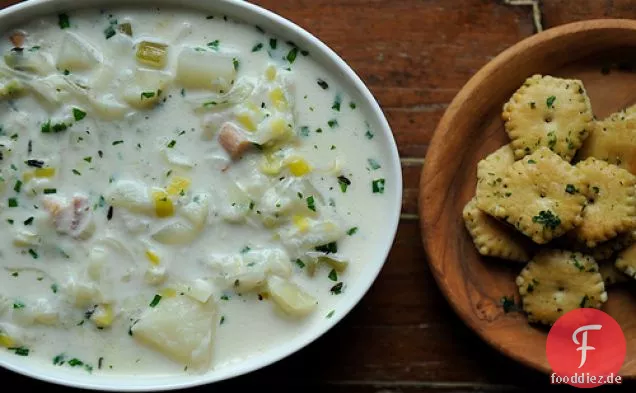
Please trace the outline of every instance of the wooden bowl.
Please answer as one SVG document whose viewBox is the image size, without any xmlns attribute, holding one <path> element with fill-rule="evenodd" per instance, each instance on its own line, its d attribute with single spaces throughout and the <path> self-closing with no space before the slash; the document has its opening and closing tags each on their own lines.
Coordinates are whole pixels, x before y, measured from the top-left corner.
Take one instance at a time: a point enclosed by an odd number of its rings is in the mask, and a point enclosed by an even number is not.
<svg viewBox="0 0 636 393">
<path fill-rule="evenodd" d="M 533 36 L 506 50 L 479 71 L 463 88 L 455 98 L 441 120 L 432 140 L 421 177 L 419 207 L 423 239 L 432 271 L 446 298 L 464 321 L 487 342 L 510 357 L 541 371 L 550 372 L 545 350 L 547 330 L 529 325 L 521 313 L 504 313 L 500 303 L 502 296 L 518 295 L 515 278 L 524 265 L 479 256 L 464 226 L 462 215 L 463 206 L 475 195 L 477 162 L 509 141 L 500 117 L 503 105 L 527 77 L 537 73 L 582 80 L 590 96 L 595 116 L 601 118 L 636 102 L 636 20 L 594 20 L 561 26 Z M 611 288 L 604 310 L 619 322 L 627 339 L 627 357 L 621 372 L 624 377 L 636 378 L 636 294 L 621 288 Z"/>
</svg>

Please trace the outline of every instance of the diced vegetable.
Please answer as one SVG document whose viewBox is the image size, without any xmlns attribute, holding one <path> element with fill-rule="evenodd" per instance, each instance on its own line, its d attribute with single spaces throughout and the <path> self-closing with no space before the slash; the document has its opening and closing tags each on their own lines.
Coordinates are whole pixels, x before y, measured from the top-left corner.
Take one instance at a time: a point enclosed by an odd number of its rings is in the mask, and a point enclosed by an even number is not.
<svg viewBox="0 0 636 393">
<path fill-rule="evenodd" d="M 144 275 L 144 279 L 147 284 L 156 286 L 164 283 L 167 279 L 167 271 L 164 266 L 150 265 L 147 269 Z"/>
<path fill-rule="evenodd" d="M 220 144 L 226 151 L 232 159 L 239 159 L 252 145 L 252 143 L 242 131 L 232 123 L 226 122 L 222 126 L 218 136 L 218 140 Z"/>
<path fill-rule="evenodd" d="M 149 307 L 137 322 L 130 328 L 134 339 L 173 360 L 187 365 L 188 367 L 203 370 L 208 368 L 211 362 L 215 328 L 217 320 L 216 307 L 212 300 L 202 303 L 187 296 L 179 296 L 172 298 L 165 298 L 154 307 Z"/>
<path fill-rule="evenodd" d="M 68 70 L 72 72 L 85 71 L 94 69 L 100 62 L 98 51 L 84 39 L 74 33 L 66 31 L 56 61 L 56 67 L 60 70 Z"/>
<path fill-rule="evenodd" d="M 71 276 L 68 280 L 62 287 L 64 293 L 69 297 L 71 302 L 76 306 L 80 308 L 85 308 L 92 305 L 103 303 L 103 296 L 101 291 L 95 283 L 91 282 L 86 282 L 85 280 L 81 280 L 77 277 Z"/>
<path fill-rule="evenodd" d="M 18 79 L 0 78 L 0 99 L 9 98 L 13 98 L 21 94 L 25 91 L 25 87 Z"/>
<path fill-rule="evenodd" d="M 220 93 L 227 93 L 231 88 L 233 83 L 236 79 L 236 70 L 233 63 L 233 56 L 219 52 L 205 51 L 198 51 L 193 48 L 184 48 L 179 54 L 177 62 L 177 78 L 182 85 L 186 88 L 193 89 L 204 89 L 213 90 Z"/>
<path fill-rule="evenodd" d="M 174 205 L 167 192 L 161 189 L 154 189 L 152 192 L 152 198 L 154 203 L 155 209 L 155 213 L 158 217 L 162 218 L 169 217 L 173 216 L 175 211 Z"/>
<path fill-rule="evenodd" d="M 154 212 L 155 207 L 150 197 L 148 188 L 145 185 L 138 182 L 127 180 L 120 180 L 113 183 L 108 190 L 105 197 L 108 203 L 116 207 L 124 208 L 136 213 L 150 214 Z"/>
<path fill-rule="evenodd" d="M 187 204 L 181 207 L 180 214 L 184 216 L 195 228 L 202 228 L 205 224 L 209 214 L 209 195 L 204 193 L 200 193 L 194 195 L 191 201 Z"/>
<path fill-rule="evenodd" d="M 166 188 L 167 194 L 173 196 L 177 196 L 187 191 L 192 181 L 188 178 L 177 176 L 172 177 L 170 182 Z"/>
<path fill-rule="evenodd" d="M 195 228 L 188 224 L 180 221 L 174 221 L 167 224 L 152 234 L 153 239 L 163 244 L 174 245 L 188 244 L 195 240 L 201 232 L 201 228 Z"/>
<path fill-rule="evenodd" d="M 166 72 L 155 70 L 137 69 L 134 74 L 134 78 L 124 90 L 123 99 L 130 105 L 138 109 L 148 109 L 154 107 L 164 98 L 163 93 L 172 79 L 172 75 Z"/>
<path fill-rule="evenodd" d="M 101 304 L 96 307 L 93 312 L 90 319 L 98 328 L 106 328 L 111 326 L 115 318 L 115 314 L 111 305 L 109 304 Z"/>
<path fill-rule="evenodd" d="M 147 41 L 142 41 L 138 46 L 136 58 L 139 63 L 156 68 L 161 69 L 166 67 L 168 55 L 168 47 L 166 44 Z"/>
<path fill-rule="evenodd" d="M 301 157 L 292 157 L 287 160 L 286 164 L 290 171 L 292 175 L 299 177 L 306 175 L 311 172 L 312 168 L 306 160 Z"/>
<path fill-rule="evenodd" d="M 291 316 L 300 317 L 304 317 L 311 313 L 317 306 L 317 300 L 312 296 L 304 291 L 297 285 L 278 276 L 271 276 L 267 282 L 267 288 L 269 296 L 282 311 Z"/>
</svg>

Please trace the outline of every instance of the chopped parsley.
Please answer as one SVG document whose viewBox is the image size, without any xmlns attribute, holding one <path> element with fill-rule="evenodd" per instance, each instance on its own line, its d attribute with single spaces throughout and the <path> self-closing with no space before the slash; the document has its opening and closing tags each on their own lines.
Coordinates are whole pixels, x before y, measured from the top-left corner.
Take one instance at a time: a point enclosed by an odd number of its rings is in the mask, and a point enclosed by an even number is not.
<svg viewBox="0 0 636 393">
<path fill-rule="evenodd" d="M 21 180 L 16 180 L 16 182 L 14 186 L 14 191 L 17 193 L 19 193 L 21 190 L 23 184 Z"/>
<path fill-rule="evenodd" d="M 78 176 L 81 176 L 81 172 L 80 172 L 77 170 L 76 169 L 72 169 L 72 173 Z"/>
<path fill-rule="evenodd" d="M 349 107 L 353 110 L 355 110 L 357 107 L 356 103 L 352 101 L 349 103 Z"/>
<path fill-rule="evenodd" d="M 350 180 L 351 179 L 349 179 L 343 175 L 342 175 L 337 178 L 340 188 L 343 193 L 346 193 L 348 186 L 350 186 L 352 184 Z"/>
<path fill-rule="evenodd" d="M 252 49 L 252 52 L 256 52 L 260 51 L 263 47 L 263 44 L 261 43 L 256 44 Z"/>
<path fill-rule="evenodd" d="M 58 24 L 60 28 L 61 29 L 65 29 L 70 28 L 70 20 L 68 15 L 64 13 L 58 15 Z"/>
<path fill-rule="evenodd" d="M 353 227 L 346 231 L 347 235 L 352 236 L 358 232 L 358 227 Z"/>
<path fill-rule="evenodd" d="M 31 255 L 33 259 L 38 259 L 39 257 L 38 253 L 34 250 L 30 248 L 29 250 L 28 248 L 28 253 Z"/>
<path fill-rule="evenodd" d="M 111 205 L 108 210 L 107 213 L 107 220 L 111 221 L 110 220 L 112 219 L 114 211 L 114 207 Z"/>
<path fill-rule="evenodd" d="M 241 249 L 240 253 L 243 254 L 247 253 L 251 251 L 251 248 L 248 246 L 246 246 Z"/>
<path fill-rule="evenodd" d="M 177 143 L 176 140 L 171 140 L 166 146 L 169 148 L 174 148 L 174 147 L 176 144 Z"/>
<path fill-rule="evenodd" d="M 34 217 L 32 216 L 28 218 L 22 223 L 26 226 L 31 225 L 33 223 L 34 219 Z"/>
<path fill-rule="evenodd" d="M 331 294 L 336 295 L 340 295 L 342 292 L 343 286 L 343 282 L 339 282 L 330 289 Z"/>
<path fill-rule="evenodd" d="M 238 71 L 240 67 L 240 60 L 236 59 L 238 58 L 233 58 L 232 63 L 233 61 L 233 66 L 236 71 Z"/>
<path fill-rule="evenodd" d="M 316 207 L 314 197 L 312 196 L 310 196 L 306 198 L 306 200 L 308 209 L 309 209 L 315 212 L 316 211 Z"/>
<path fill-rule="evenodd" d="M 57 193 L 57 192 L 56 188 L 45 188 L 43 191 L 44 194 L 53 194 Z"/>
<path fill-rule="evenodd" d="M 385 189 L 385 179 L 381 178 L 382 179 L 377 179 L 372 181 L 372 192 L 375 193 L 383 194 Z"/>
<path fill-rule="evenodd" d="M 338 275 L 335 269 L 332 269 L 329 274 L 328 277 L 331 281 L 338 281 Z"/>
<path fill-rule="evenodd" d="M 300 136 L 304 137 L 308 137 L 310 132 L 310 131 L 309 127 L 305 126 L 302 126 L 300 129 Z"/>
<path fill-rule="evenodd" d="M 153 299 L 149 305 L 149 306 L 153 308 L 157 306 L 161 300 L 163 296 L 156 294 Z"/>
<path fill-rule="evenodd" d="M 335 310 L 331 310 L 326 316 L 327 320 L 328 319 L 332 318 L 335 312 Z"/>
<path fill-rule="evenodd" d="M 104 30 L 104 35 L 107 40 L 113 37 L 116 33 L 114 26 L 117 25 L 117 20 L 111 20 L 109 26 L 105 29 Z"/>
<path fill-rule="evenodd" d="M 584 265 L 578 260 L 574 254 L 573 254 L 571 258 L 575 267 L 580 271 L 584 271 L 585 269 Z"/>
<path fill-rule="evenodd" d="M 566 187 L 565 191 L 570 194 L 574 194 L 578 192 L 578 191 L 575 187 L 575 186 L 571 184 L 567 184 Z"/>
<path fill-rule="evenodd" d="M 62 353 L 53 358 L 53 365 L 63 365 L 65 362 L 65 355 L 66 354 Z"/>
<path fill-rule="evenodd" d="M 18 200 L 15 198 L 9 198 L 8 201 L 8 206 L 12 208 L 18 207 Z"/>
<path fill-rule="evenodd" d="M 36 160 L 30 159 L 25 162 L 27 166 L 32 167 L 38 168 L 42 168 L 44 165 L 44 161 L 40 160 Z"/>
<path fill-rule="evenodd" d="M 223 325 L 225 322 L 225 316 L 221 316 L 220 323 L 220 325 Z"/>
<path fill-rule="evenodd" d="M 273 38 L 272 37 L 269 41 L 270 48 L 274 50 L 277 48 L 277 39 Z"/>
<path fill-rule="evenodd" d="M 50 287 L 53 293 L 57 293 L 58 291 L 58 285 L 56 284 L 52 284 L 51 287 Z"/>
<path fill-rule="evenodd" d="M 13 309 L 21 309 L 25 308 L 25 304 L 19 301 L 15 301 L 13 305 Z"/>
<path fill-rule="evenodd" d="M 514 311 L 518 311 L 519 309 L 516 303 L 515 302 L 514 297 L 503 296 L 500 301 L 501 304 L 505 313 L 508 313 Z"/>
<path fill-rule="evenodd" d="M 341 108 L 341 97 L 338 93 L 335 98 L 332 107 L 332 109 L 339 112 Z"/>
<path fill-rule="evenodd" d="M 226 301 L 230 300 L 229 296 L 224 294 L 225 295 L 222 295 L 220 299 Z"/>
<path fill-rule="evenodd" d="M 29 356 L 30 351 L 28 348 L 24 347 L 20 346 L 22 347 L 16 347 L 8 348 L 9 350 L 14 351 L 15 354 L 19 356 Z"/>
<path fill-rule="evenodd" d="M 596 186 L 593 186 L 592 188 L 595 193 L 598 194 L 600 193 L 600 188 Z"/>
<path fill-rule="evenodd" d="M 217 51 L 219 50 L 220 41 L 218 40 L 214 40 L 214 41 L 207 43 L 207 45 L 209 48 L 214 50 Z"/>
<path fill-rule="evenodd" d="M 85 157 L 82 159 L 88 163 L 91 163 L 92 161 L 92 157 L 90 156 L 86 156 L 88 157 Z"/>
<path fill-rule="evenodd" d="M 297 57 L 298 52 L 298 48 L 297 47 L 293 47 L 288 53 L 286 57 L 287 61 L 291 64 L 293 64 Z"/>
<path fill-rule="evenodd" d="M 296 265 L 300 267 L 301 269 L 305 267 L 306 266 L 304 262 L 300 259 L 296 259 L 295 261 Z"/>
<path fill-rule="evenodd" d="M 125 143 L 124 142 L 123 140 L 115 140 L 117 141 L 113 141 L 112 144 L 114 146 L 121 144 Z"/>
<path fill-rule="evenodd" d="M 145 92 L 142 92 L 140 96 L 141 101 L 142 100 L 145 99 L 149 99 L 155 97 L 156 93 L 153 91 L 149 91 Z"/>
<path fill-rule="evenodd" d="M 536 161 L 531 159 L 526 162 L 529 164 L 536 164 Z"/>
<path fill-rule="evenodd" d="M 86 117 L 87 113 L 78 108 L 73 108 L 73 114 L 75 121 L 80 121 L 84 119 Z"/>
<path fill-rule="evenodd" d="M 328 83 L 322 79 L 319 78 L 317 81 L 317 84 L 324 90 L 328 89 L 329 87 Z"/>
<path fill-rule="evenodd" d="M 338 247 L 336 242 L 333 242 L 315 247 L 315 251 L 323 252 L 328 254 L 333 253 L 337 253 L 338 251 Z"/>
<path fill-rule="evenodd" d="M 547 98 L 546 103 L 547 107 L 549 108 L 553 108 L 553 105 L 556 99 L 556 97 L 555 96 L 551 96 Z"/>
<path fill-rule="evenodd" d="M 540 211 L 538 215 L 533 217 L 532 222 L 541 224 L 545 227 L 553 230 L 557 228 L 561 223 L 560 218 L 554 214 L 549 210 L 544 211 Z"/>
<path fill-rule="evenodd" d="M 376 170 L 381 168 L 381 165 L 375 159 L 369 158 L 368 161 L 368 163 L 370 167 L 372 170 Z"/>
<path fill-rule="evenodd" d="M 367 130 L 365 134 L 365 137 L 370 140 L 374 138 L 374 134 L 369 130 Z"/>
<path fill-rule="evenodd" d="M 338 121 L 336 119 L 332 119 L 328 121 L 328 126 L 333 129 L 334 127 L 335 129 L 338 125 Z"/>
</svg>

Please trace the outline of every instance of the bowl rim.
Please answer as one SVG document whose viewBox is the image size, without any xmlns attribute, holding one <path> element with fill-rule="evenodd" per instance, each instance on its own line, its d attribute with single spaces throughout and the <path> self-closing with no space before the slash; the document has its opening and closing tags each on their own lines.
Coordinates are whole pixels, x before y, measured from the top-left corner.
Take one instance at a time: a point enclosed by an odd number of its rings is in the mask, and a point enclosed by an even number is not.
<svg viewBox="0 0 636 393">
<path fill-rule="evenodd" d="M 140 378 L 133 374 L 108 376 L 114 380 L 120 379 L 124 382 L 93 382 L 86 378 L 79 378 L 70 373 L 56 373 L 52 375 L 40 373 L 46 366 L 35 365 L 27 367 L 0 359 L 0 367 L 37 380 L 75 388 L 106 391 L 164 391 L 194 387 L 231 379 L 263 368 L 279 361 L 299 351 L 322 336 L 342 320 L 361 300 L 373 285 L 386 261 L 396 236 L 400 218 L 403 189 L 401 164 L 397 146 L 392 130 L 379 104 L 363 81 L 343 59 L 319 39 L 293 22 L 260 6 L 241 0 L 217 0 L 205 3 L 193 0 L 83 0 L 81 5 L 75 5 L 77 9 L 95 8 L 106 3 L 110 7 L 124 6 L 135 7 L 151 6 L 215 12 L 231 9 L 227 14 L 249 25 L 254 25 L 257 20 L 261 26 L 271 26 L 270 32 L 277 36 L 287 38 L 293 36 L 306 44 L 316 62 L 324 66 L 338 78 L 349 85 L 350 90 L 360 97 L 359 106 L 369 106 L 368 116 L 378 127 L 375 131 L 383 136 L 385 157 L 388 163 L 386 176 L 391 178 L 394 185 L 385 189 L 391 208 L 387 210 L 388 218 L 384 226 L 386 235 L 378 249 L 377 261 L 370 262 L 361 270 L 356 292 L 348 292 L 348 296 L 340 300 L 337 313 L 319 329 L 313 328 L 291 340 L 289 345 L 282 348 L 271 349 L 250 358 L 251 365 L 246 367 L 227 366 L 228 371 L 207 373 L 203 375 L 176 376 L 172 378 Z M 64 8 L 73 9 L 74 0 L 31 0 L 12 5 L 0 10 L 0 21 L 8 20 L 15 15 L 23 16 L 28 21 Z"/>
<path fill-rule="evenodd" d="M 498 72 L 514 59 L 520 56 L 521 52 L 541 46 L 552 40 L 565 39 L 573 35 L 588 31 L 624 31 L 633 34 L 636 30 L 636 20 L 612 18 L 605 18 L 569 23 L 551 28 L 528 37 L 514 44 L 503 51 L 477 71 L 460 90 L 453 99 L 436 127 L 428 149 L 425 161 L 420 177 L 420 193 L 418 199 L 418 209 L 420 217 L 420 228 L 427 261 L 439 288 L 451 307 L 464 323 L 484 341 L 493 348 L 527 367 L 549 374 L 551 370 L 547 364 L 525 356 L 502 345 L 497 338 L 487 333 L 487 329 L 482 326 L 466 308 L 460 306 L 453 297 L 453 293 L 444 280 L 443 266 L 445 262 L 443 257 L 435 257 L 435 243 L 430 230 L 435 225 L 427 211 L 427 202 L 434 198 L 435 187 L 442 179 L 436 176 L 440 166 L 444 165 L 439 156 L 446 142 L 446 135 L 453 132 L 455 119 L 458 112 L 465 112 L 464 106 L 472 100 L 477 99 L 477 92 L 487 77 Z"/>
</svg>

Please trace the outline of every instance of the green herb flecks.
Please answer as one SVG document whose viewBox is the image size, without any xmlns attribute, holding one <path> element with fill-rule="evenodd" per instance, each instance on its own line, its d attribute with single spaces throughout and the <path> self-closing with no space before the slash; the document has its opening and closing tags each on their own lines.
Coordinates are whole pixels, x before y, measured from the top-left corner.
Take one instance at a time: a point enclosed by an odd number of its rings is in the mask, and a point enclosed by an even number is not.
<svg viewBox="0 0 636 393">
<path fill-rule="evenodd" d="M 307 207 L 308 209 L 313 211 L 316 212 L 316 209 L 315 200 L 313 196 L 310 196 L 306 198 Z"/>
<path fill-rule="evenodd" d="M 217 51 L 219 50 L 220 42 L 219 40 L 214 40 L 214 41 L 207 43 L 207 47 L 215 51 Z"/>
<path fill-rule="evenodd" d="M 262 50 L 263 46 L 263 44 L 261 43 L 256 44 L 252 49 L 252 52 L 257 52 L 261 50 Z"/>
<path fill-rule="evenodd" d="M 330 291 L 332 295 L 339 295 L 342 293 L 343 285 L 344 285 L 343 282 L 339 282 L 330 289 Z"/>
<path fill-rule="evenodd" d="M 338 176 L 337 180 L 341 190 L 344 193 L 346 193 L 348 188 L 352 183 L 350 179 L 349 179 L 343 175 L 339 176 Z"/>
<path fill-rule="evenodd" d="M 73 108 L 72 113 L 73 111 L 73 116 L 75 120 L 76 121 L 80 121 L 84 119 L 86 117 L 87 113 L 84 111 L 78 108 Z"/>
<path fill-rule="evenodd" d="M 368 161 L 368 163 L 370 167 L 372 170 L 376 170 L 381 168 L 381 165 L 375 159 L 369 158 Z"/>
<path fill-rule="evenodd" d="M 298 52 L 298 48 L 297 47 L 293 47 L 288 53 L 286 57 L 287 61 L 291 64 L 293 64 L 295 61 L 297 57 Z"/>
<path fill-rule="evenodd" d="M 328 277 L 330 280 L 335 282 L 338 281 L 338 275 L 335 269 L 332 269 L 328 275 Z"/>
<path fill-rule="evenodd" d="M 532 220 L 535 223 L 542 224 L 546 228 L 554 230 L 561 224 L 560 218 L 549 210 L 544 211 L 540 211 L 539 214 L 533 217 Z"/>
<path fill-rule="evenodd" d="M 347 235 L 352 236 L 358 232 L 358 227 L 353 227 L 346 231 Z"/>
<path fill-rule="evenodd" d="M 149 305 L 149 306 L 153 308 L 157 306 L 161 300 L 163 296 L 156 294 Z"/>
<path fill-rule="evenodd" d="M 556 97 L 555 96 L 551 96 L 547 98 L 546 103 L 547 107 L 549 108 L 553 108 L 554 103 L 556 99 Z"/>
<path fill-rule="evenodd" d="M 329 254 L 336 253 L 338 252 L 338 246 L 336 242 L 332 242 L 326 244 L 315 247 L 316 252 L 317 251 L 322 252 Z"/>
<path fill-rule="evenodd" d="M 58 15 L 58 24 L 60 28 L 61 29 L 65 29 L 70 28 L 70 19 L 68 15 L 64 13 Z"/>
<path fill-rule="evenodd" d="M 385 179 L 381 178 L 382 179 L 377 179 L 372 181 L 372 192 L 375 194 L 383 194 L 385 189 Z"/>
</svg>

